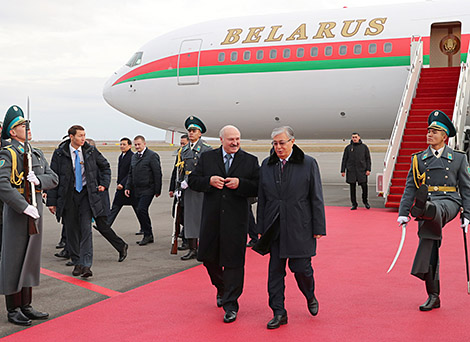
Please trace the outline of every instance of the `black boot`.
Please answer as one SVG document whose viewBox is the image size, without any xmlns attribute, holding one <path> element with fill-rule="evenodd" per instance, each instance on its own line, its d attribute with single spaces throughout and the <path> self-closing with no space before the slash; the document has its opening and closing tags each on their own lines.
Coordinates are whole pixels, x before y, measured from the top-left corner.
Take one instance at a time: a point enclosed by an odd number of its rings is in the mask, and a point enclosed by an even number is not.
<svg viewBox="0 0 470 342">
<path fill-rule="evenodd" d="M 425 282 L 426 290 L 429 296 L 425 303 L 419 307 L 420 311 L 429 311 L 436 308 L 440 308 L 440 300 L 439 296 L 440 292 L 440 286 L 437 271 L 434 275 L 432 271 L 432 265 L 430 268 L 430 272 L 427 273 L 425 277 Z"/>
<path fill-rule="evenodd" d="M 8 321 L 14 324 L 18 325 L 27 326 L 31 325 L 31 320 L 22 313 L 21 308 L 21 292 L 10 295 L 5 295 L 6 305 L 8 313 Z"/>
<path fill-rule="evenodd" d="M 434 219 L 436 213 L 436 209 L 435 205 L 431 202 L 427 201 L 428 191 L 428 186 L 423 183 L 417 191 L 415 197 L 415 202 L 410 212 L 412 216 L 418 219 L 429 220 Z"/>
<path fill-rule="evenodd" d="M 32 288 L 30 287 L 24 287 L 23 289 L 22 287 L 21 298 L 21 310 L 24 315 L 30 319 L 35 320 L 47 319 L 49 316 L 49 314 L 45 312 L 41 312 L 36 310 L 31 306 L 32 300 Z"/>
<path fill-rule="evenodd" d="M 195 238 L 189 238 L 191 239 L 187 239 L 189 244 L 189 252 L 185 255 L 181 257 L 181 260 L 185 260 L 196 259 L 197 257 L 197 239 Z"/>
</svg>

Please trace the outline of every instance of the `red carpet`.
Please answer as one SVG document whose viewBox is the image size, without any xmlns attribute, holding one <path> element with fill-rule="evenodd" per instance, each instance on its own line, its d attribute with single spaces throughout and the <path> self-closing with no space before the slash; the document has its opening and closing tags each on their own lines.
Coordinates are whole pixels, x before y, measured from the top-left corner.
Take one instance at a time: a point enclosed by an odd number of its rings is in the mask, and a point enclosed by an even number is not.
<svg viewBox="0 0 470 342">
<path fill-rule="evenodd" d="M 119 295 L 4 338 L 5 341 L 149 341 L 263 341 L 313 341 L 466 341 L 470 340 L 470 296 L 466 292 L 466 281 L 462 234 L 456 219 L 446 227 L 441 252 L 441 308 L 430 312 L 420 312 L 417 307 L 426 300 L 424 283 L 409 274 L 417 242 L 415 221 L 409 224 L 405 245 L 395 268 L 390 274 L 386 273 L 398 246 L 401 232 L 396 223 L 397 213 L 386 209 L 360 209 L 354 212 L 344 207 L 327 207 L 327 236 L 320 240 L 318 254 L 313 260 L 316 283 L 316 294 L 320 304 L 319 316 L 313 317 L 308 313 L 305 300 L 297 288 L 292 274 L 288 272 L 286 288 L 286 307 L 290 323 L 270 332 L 265 325 L 273 315 L 268 306 L 266 285 L 268 256 L 262 257 L 249 250 L 247 254 L 245 289 L 240 301 L 240 311 L 236 322 L 229 324 L 222 323 L 223 310 L 216 307 L 214 290 L 202 265 Z"/>
</svg>

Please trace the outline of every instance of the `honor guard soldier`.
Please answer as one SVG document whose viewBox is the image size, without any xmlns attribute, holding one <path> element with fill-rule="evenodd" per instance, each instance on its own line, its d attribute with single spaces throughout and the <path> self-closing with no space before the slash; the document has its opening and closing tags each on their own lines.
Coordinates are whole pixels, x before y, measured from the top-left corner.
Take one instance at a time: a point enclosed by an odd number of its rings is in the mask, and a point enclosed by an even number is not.
<svg viewBox="0 0 470 342">
<path fill-rule="evenodd" d="M 442 239 L 442 228 L 457 216 L 463 206 L 463 218 L 462 228 L 467 230 L 470 217 L 470 170 L 466 156 L 463 152 L 454 150 L 445 144 L 446 138 L 455 136 L 456 132 L 454 125 L 444 112 L 437 110 L 429 114 L 428 125 L 427 142 L 430 146 L 425 150 L 414 154 L 412 158 L 412 165 L 408 174 L 404 193 L 400 204 L 398 222 L 401 225 L 409 221 L 408 215 L 415 217 L 418 222 L 418 228 L 419 244 L 412 268 L 411 274 L 425 281 L 426 290 L 428 294 L 428 300 L 418 308 L 422 311 L 427 311 L 440 307 L 439 266 L 439 249 Z"/>
<path fill-rule="evenodd" d="M 48 313 L 36 311 L 31 305 L 32 299 L 32 286 L 39 286 L 42 236 L 43 225 L 42 220 L 43 206 L 41 196 L 41 191 L 56 187 L 58 183 L 58 177 L 50 168 L 41 149 L 31 149 L 29 145 L 30 133 L 26 126 L 29 126 L 20 107 L 12 105 L 6 113 L 2 135 L 2 139 L 11 138 L 11 145 L 4 147 L 0 152 L 0 199 L 4 202 L 3 231 L 3 243 L 0 261 L 0 293 L 5 295 L 9 322 L 19 325 L 30 325 L 32 319 L 48 319 Z M 28 158 L 31 157 L 32 172 L 24 169 L 24 158 Z M 25 190 L 26 181 L 35 185 L 28 194 L 29 189 Z M 28 201 L 34 203 L 32 196 L 34 196 L 38 207 L 31 205 Z M 28 228 L 28 223 L 32 224 L 32 230 Z M 29 222 L 32 218 L 36 222 Z M 28 200 L 24 196 L 28 196 Z"/>
<path fill-rule="evenodd" d="M 189 116 L 185 122 L 185 127 L 188 131 L 189 143 L 181 149 L 180 158 L 176 165 L 183 176 L 180 187 L 183 192 L 184 214 L 184 236 L 187 240 L 189 245 L 189 250 L 187 254 L 181 257 L 182 260 L 188 260 L 197 258 L 197 247 L 200 230 L 202 207 L 204 194 L 201 192 L 194 191 L 188 187 L 188 176 L 196 167 L 202 153 L 213 149 L 200 138 L 206 132 L 206 128 L 203 122 L 198 118 L 194 116 Z"/>
</svg>

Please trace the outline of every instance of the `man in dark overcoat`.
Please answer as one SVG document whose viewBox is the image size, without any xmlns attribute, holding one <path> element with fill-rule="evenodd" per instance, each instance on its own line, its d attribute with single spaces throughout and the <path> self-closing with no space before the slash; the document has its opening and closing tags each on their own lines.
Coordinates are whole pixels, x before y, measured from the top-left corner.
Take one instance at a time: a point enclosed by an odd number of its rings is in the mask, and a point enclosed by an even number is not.
<svg viewBox="0 0 470 342">
<path fill-rule="evenodd" d="M 159 154 L 147 148 L 145 138 L 139 135 L 134 138 L 134 145 L 137 151 L 132 157 L 127 181 L 124 192 L 126 197 L 132 197 L 137 210 L 137 216 L 143 236 L 142 240 L 137 242 L 141 247 L 154 242 L 154 238 L 152 230 L 152 225 L 149 213 L 149 207 L 154 197 L 159 197 L 161 193 L 162 183 L 162 174 Z"/>
<path fill-rule="evenodd" d="M 39 286 L 40 276 L 40 268 L 43 225 L 42 217 L 43 207 L 41 195 L 42 190 L 50 189 L 58 185 L 58 177 L 50 168 L 41 150 L 32 148 L 32 172 L 28 172 L 27 181 L 35 184 L 35 194 L 37 208 L 27 202 L 24 196 L 25 181 L 24 177 L 23 160 L 25 153 L 26 128 L 22 110 L 17 106 L 12 106 L 7 112 L 4 122 L 3 139 L 11 138 L 11 144 L 0 151 L 0 199 L 4 202 L 3 219 L 3 243 L 0 261 L 0 293 L 5 295 L 9 322 L 19 325 L 31 325 L 31 319 L 47 319 L 48 313 L 36 311 L 31 305 L 32 301 L 32 286 Z M 36 220 L 38 234 L 29 235 L 27 221 L 29 216 Z M 30 130 L 27 139 L 31 139 Z"/>
<path fill-rule="evenodd" d="M 74 266 L 72 275 L 87 278 L 93 275 L 91 269 L 93 258 L 93 247 L 91 227 L 92 217 L 106 216 L 105 206 L 99 193 L 110 187 L 111 172 L 109 163 L 100 152 L 86 141 L 85 129 L 79 125 L 74 125 L 68 129 L 69 139 L 62 144 L 54 151 L 51 162 L 51 167 L 59 177 L 59 183 L 58 187 L 47 192 L 47 205 L 52 214 L 55 214 L 58 221 L 62 221 L 66 230 L 67 248 Z"/>
<path fill-rule="evenodd" d="M 424 304 L 418 308 L 422 311 L 429 311 L 440 307 L 439 260 L 439 250 L 442 240 L 442 230 L 445 225 L 456 217 L 459 212 L 463 207 L 463 221 L 462 228 L 467 230 L 470 217 L 470 170 L 465 153 L 453 149 L 446 145 L 446 138 L 455 136 L 456 132 L 453 124 L 444 112 L 435 110 L 428 116 L 427 149 L 413 155 L 412 162 L 407 178 L 404 193 L 400 202 L 398 222 L 401 225 L 409 221 L 409 213 L 418 220 L 418 228 L 419 244 L 412 267 L 411 274 L 424 281 L 428 298 Z"/>
<path fill-rule="evenodd" d="M 284 306 L 285 270 L 287 259 L 289 259 L 289 268 L 294 274 L 299 288 L 306 298 L 309 312 L 315 316 L 318 312 L 318 302 L 314 294 L 314 280 L 311 259 L 316 253 L 317 239 L 326 234 L 325 215 L 322 187 L 319 167 L 315 159 L 304 154 L 302 150 L 294 144 L 295 140 L 292 128 L 287 126 L 274 129 L 271 136 L 273 140 L 274 153 L 263 161 L 260 171 L 257 218 L 262 237 L 254 248 L 256 251 L 260 245 L 264 244 L 268 246 L 264 252 L 270 251 L 268 283 L 269 304 L 275 316 L 267 324 L 268 329 L 274 329 L 283 324 L 287 324 L 287 313 Z"/>
<path fill-rule="evenodd" d="M 356 210 L 358 205 L 356 198 L 356 184 L 357 182 L 362 189 L 362 200 L 364 205 L 367 209 L 371 209 L 368 200 L 368 186 L 367 181 L 371 171 L 371 161 L 370 152 L 366 144 L 363 143 L 358 133 L 352 133 L 351 141 L 349 145 L 345 147 L 343 154 L 341 168 L 341 173 L 342 177 L 346 177 L 346 181 L 350 186 L 350 197 L 352 205 L 351 210 Z"/>
<path fill-rule="evenodd" d="M 189 185 L 193 190 L 204 192 L 198 261 L 203 261 L 213 284 L 217 289 L 217 304 L 225 309 L 224 322 L 229 323 L 235 321 L 239 307 L 238 300 L 243 290 L 245 257 L 250 206 L 249 197 L 257 196 L 259 165 L 256 157 L 240 149 L 240 132 L 235 126 L 225 126 L 220 132 L 221 147 L 202 154 L 198 164 L 195 169 L 189 176 Z"/>
</svg>

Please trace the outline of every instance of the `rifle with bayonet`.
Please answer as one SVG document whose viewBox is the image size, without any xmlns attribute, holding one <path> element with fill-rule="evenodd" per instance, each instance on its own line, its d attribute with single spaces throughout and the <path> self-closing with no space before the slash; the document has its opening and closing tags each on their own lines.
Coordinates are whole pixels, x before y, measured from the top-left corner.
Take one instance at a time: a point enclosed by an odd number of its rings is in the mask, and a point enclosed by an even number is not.
<svg viewBox="0 0 470 342">
<path fill-rule="evenodd" d="M 181 188 L 181 183 L 183 179 L 184 175 L 184 161 L 181 160 L 181 153 L 182 147 L 178 151 L 177 160 L 175 165 L 176 169 L 176 178 L 175 180 L 176 184 L 174 194 L 175 194 L 174 217 L 174 222 L 173 226 L 172 239 L 171 243 L 172 245 L 170 254 L 177 254 L 178 242 L 178 238 L 181 232 L 182 216 L 182 200 L 183 192 Z"/>
<path fill-rule="evenodd" d="M 28 97 L 27 106 L 27 115 L 25 123 L 25 131 L 24 154 L 23 161 L 24 191 L 24 195 L 27 202 L 37 208 L 36 198 L 35 193 L 35 184 L 27 180 L 28 173 L 32 171 L 32 154 L 31 147 L 29 143 L 29 133 L 30 129 L 29 118 L 29 99 Z M 29 235 L 39 234 L 39 231 L 37 227 L 36 220 L 29 216 L 28 216 L 28 229 Z"/>
</svg>

